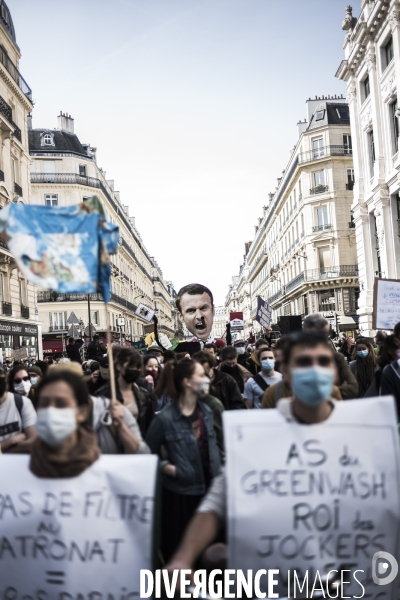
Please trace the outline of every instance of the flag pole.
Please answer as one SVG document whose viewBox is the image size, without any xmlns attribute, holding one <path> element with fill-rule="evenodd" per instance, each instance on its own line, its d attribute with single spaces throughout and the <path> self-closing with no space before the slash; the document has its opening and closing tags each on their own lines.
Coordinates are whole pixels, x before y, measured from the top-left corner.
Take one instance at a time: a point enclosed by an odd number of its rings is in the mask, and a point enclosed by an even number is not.
<svg viewBox="0 0 400 600">
<path fill-rule="evenodd" d="M 116 395 L 116 389 L 115 374 L 113 358 L 112 349 L 111 327 L 110 324 L 110 315 L 107 302 L 105 303 L 106 311 L 106 316 L 107 338 L 107 347 L 109 363 L 109 373 L 111 389 L 111 401 L 114 402 L 117 400 Z"/>
</svg>

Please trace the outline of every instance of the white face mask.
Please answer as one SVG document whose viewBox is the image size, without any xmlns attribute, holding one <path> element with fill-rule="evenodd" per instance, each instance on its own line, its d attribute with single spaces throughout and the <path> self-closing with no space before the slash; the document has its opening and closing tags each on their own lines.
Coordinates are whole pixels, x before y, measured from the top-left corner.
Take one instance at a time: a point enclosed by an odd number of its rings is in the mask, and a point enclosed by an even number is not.
<svg viewBox="0 0 400 600">
<path fill-rule="evenodd" d="M 14 386 L 14 391 L 19 394 L 27 396 L 32 386 L 31 381 L 26 381 L 22 380 L 19 384 L 15 385 Z"/>
<path fill-rule="evenodd" d="M 210 381 L 208 377 L 205 377 L 205 378 L 198 382 L 196 390 L 197 394 L 201 397 L 203 397 L 209 393 L 210 387 Z"/>
<path fill-rule="evenodd" d="M 57 447 L 61 445 L 77 428 L 76 415 L 76 410 L 71 408 L 60 409 L 53 407 L 47 407 L 49 408 L 39 409 L 37 415 L 36 429 L 41 440 L 50 446 Z"/>
<path fill-rule="evenodd" d="M 31 377 L 31 382 L 32 386 L 35 386 L 38 382 L 38 377 L 31 376 L 33 377 Z"/>
</svg>

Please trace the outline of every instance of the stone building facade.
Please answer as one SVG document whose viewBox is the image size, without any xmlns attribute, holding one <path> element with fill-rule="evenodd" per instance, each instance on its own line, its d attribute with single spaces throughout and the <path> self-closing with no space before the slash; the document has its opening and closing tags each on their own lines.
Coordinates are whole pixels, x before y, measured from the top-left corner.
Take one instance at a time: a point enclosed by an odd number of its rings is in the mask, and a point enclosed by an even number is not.
<svg viewBox="0 0 400 600">
<path fill-rule="evenodd" d="M 375 333 L 372 327 L 373 315 L 373 291 L 375 277 L 400 279 L 400 169 L 398 88 L 400 91 L 400 4 L 393 0 L 378 0 L 374 2 L 363 0 L 359 18 L 354 18 L 349 6 L 342 26 L 346 33 L 344 48 L 345 57 L 335 76 L 347 82 L 347 96 L 350 109 L 354 164 L 354 197 L 353 208 L 356 236 L 360 286 L 360 295 L 358 308 L 360 332 L 364 335 L 372 337 Z"/>
</svg>

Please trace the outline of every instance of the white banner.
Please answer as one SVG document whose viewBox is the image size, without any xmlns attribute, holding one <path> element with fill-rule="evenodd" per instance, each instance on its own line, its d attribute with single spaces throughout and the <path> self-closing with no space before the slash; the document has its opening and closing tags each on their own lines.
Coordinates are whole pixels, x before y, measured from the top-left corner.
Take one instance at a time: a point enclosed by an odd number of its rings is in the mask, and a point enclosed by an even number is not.
<svg viewBox="0 0 400 600">
<path fill-rule="evenodd" d="M 351 575 L 358 569 L 364 570 L 356 575 L 372 599 L 383 593 L 385 598 L 397 598 L 395 583 L 380 587 L 371 580 L 373 555 L 381 550 L 398 557 L 400 507 L 399 502 L 399 443 L 394 402 L 391 397 L 339 402 L 328 420 L 321 424 L 307 425 L 290 422 L 277 410 L 247 411 L 245 415 L 233 410 L 223 413 L 227 460 L 228 496 L 229 569 L 278 569 L 280 585 L 274 589 L 287 598 L 289 570 L 291 591 L 295 569 L 301 583 L 308 570 L 309 590 L 313 586 L 317 569 L 322 577 L 330 570 L 343 566 L 352 571 L 345 574 L 345 581 L 352 581 L 345 589 L 345 596 L 361 596 L 363 590 Z M 262 577 L 263 591 L 267 592 L 266 577 Z M 297 588 L 297 597 L 302 596 Z"/>
<path fill-rule="evenodd" d="M 140 581 L 140 569 L 152 569 L 153 522 L 158 458 L 154 456 L 103 456 L 91 467 L 78 477 L 66 479 L 38 479 L 28 470 L 29 456 L 0 456 L 0 598 L 18 600 L 106 600 L 113 598 L 128 600 L 139 597 Z"/>
<path fill-rule="evenodd" d="M 391 331 L 397 323 L 400 322 L 400 280 L 388 280 L 375 278 L 374 289 L 374 300 L 373 323 L 373 328 Z"/>
</svg>

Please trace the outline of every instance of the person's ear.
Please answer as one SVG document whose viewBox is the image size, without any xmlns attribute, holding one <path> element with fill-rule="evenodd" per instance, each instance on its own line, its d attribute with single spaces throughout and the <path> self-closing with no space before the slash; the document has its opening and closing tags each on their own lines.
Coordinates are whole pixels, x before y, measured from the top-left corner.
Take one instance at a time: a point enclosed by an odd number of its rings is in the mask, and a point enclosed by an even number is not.
<svg viewBox="0 0 400 600">
<path fill-rule="evenodd" d="M 184 323 L 184 319 L 183 315 L 179 312 L 178 313 L 178 317 L 181 323 Z"/>
</svg>

